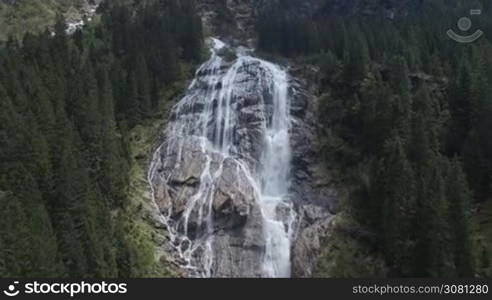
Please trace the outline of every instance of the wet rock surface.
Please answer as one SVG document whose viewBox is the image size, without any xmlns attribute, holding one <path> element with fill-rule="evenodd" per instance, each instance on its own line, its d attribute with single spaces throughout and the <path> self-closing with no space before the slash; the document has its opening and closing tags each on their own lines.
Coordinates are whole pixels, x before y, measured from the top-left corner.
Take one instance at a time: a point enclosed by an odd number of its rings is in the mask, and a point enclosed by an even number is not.
<svg viewBox="0 0 492 300">
<path fill-rule="evenodd" d="M 179 266 L 187 276 L 240 277 L 265 277 L 265 255 L 269 246 L 268 237 L 265 233 L 265 209 L 284 222 L 280 226 L 288 232 L 291 225 L 293 233 L 289 235 L 290 253 L 287 253 L 289 275 L 295 277 L 310 277 L 324 240 L 328 238 L 330 223 L 338 208 L 339 196 L 329 175 L 324 173 L 317 138 L 318 99 L 316 95 L 318 70 L 311 67 L 290 67 L 286 93 L 288 97 L 290 158 L 288 200 L 272 208 L 262 206 L 262 183 L 257 178 L 264 168 L 265 136 L 276 109 L 274 81 L 266 63 L 248 58 L 240 63 L 223 60 L 212 60 L 197 71 L 196 77 L 185 97 L 174 108 L 150 170 L 154 199 L 169 231 L 164 247 L 171 255 L 172 262 Z M 288 222 L 294 209 L 295 221 Z"/>
<path fill-rule="evenodd" d="M 278 183 L 269 180 L 265 169 L 272 169 L 274 179 L 288 170 L 273 158 L 273 163 L 267 158 L 268 140 L 282 141 L 282 121 L 288 119 L 288 104 L 282 95 L 283 73 L 276 66 L 248 56 L 242 56 L 230 62 L 213 53 L 212 58 L 199 69 L 186 95 L 174 108 L 167 126 L 162 143 L 155 153 L 149 174 L 154 200 L 163 217 L 162 221 L 169 232 L 168 238 L 174 261 L 190 276 L 209 277 L 256 277 L 285 276 L 286 269 L 290 270 L 288 241 L 292 208 L 280 193 L 283 185 L 288 186 L 287 180 L 282 180 Z M 286 243 L 286 254 L 276 255 L 277 245 Z M 265 255 L 272 255 L 271 262 L 265 267 Z M 267 234 L 269 227 L 279 231 L 273 236 Z M 286 116 L 279 116 L 278 111 L 284 109 Z M 267 196 L 263 195 L 264 190 L 270 192 Z M 263 185 L 274 186 L 269 190 Z M 286 156 L 286 165 L 291 160 Z"/>
<path fill-rule="evenodd" d="M 318 70 L 316 68 L 295 66 L 290 69 L 291 78 L 291 115 L 293 124 L 291 136 L 292 150 L 292 177 L 291 196 L 295 204 L 298 215 L 297 233 L 292 244 L 292 277 L 310 277 L 317 258 L 321 253 L 322 241 L 328 238 L 330 222 L 333 216 L 338 210 L 339 195 L 329 175 L 324 173 L 321 159 L 320 150 L 317 139 L 318 99 L 316 95 Z"/>
</svg>

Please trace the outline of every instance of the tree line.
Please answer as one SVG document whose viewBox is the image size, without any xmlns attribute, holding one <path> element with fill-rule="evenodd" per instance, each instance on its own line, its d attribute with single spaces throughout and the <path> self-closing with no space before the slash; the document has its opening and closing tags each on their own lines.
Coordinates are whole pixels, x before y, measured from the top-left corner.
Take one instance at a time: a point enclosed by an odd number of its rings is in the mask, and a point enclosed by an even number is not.
<svg viewBox="0 0 492 300">
<path fill-rule="evenodd" d="M 131 159 L 128 132 L 155 112 L 166 90 L 185 76 L 183 65 L 199 62 L 202 54 L 202 29 L 192 1 L 160 0 L 133 7 L 108 1 L 100 9 L 101 21 L 77 32 L 72 36 L 65 36 L 65 21 L 60 18 L 53 34 L 47 31 L 38 35 L 26 34 L 21 43 L 13 38 L 0 46 L 0 277 L 132 277 L 148 275 L 151 264 L 155 261 L 153 249 L 144 252 L 122 213 L 131 200 L 127 196 Z"/>
<path fill-rule="evenodd" d="M 359 222 L 377 233 L 378 238 L 373 247 L 383 255 L 389 269 L 388 276 L 429 277 L 472 277 L 476 275 L 490 276 L 489 254 L 474 240 L 473 207 L 490 199 L 492 188 L 492 89 L 492 45 L 488 34 L 477 42 L 465 45 L 456 43 L 446 36 L 446 28 L 453 28 L 460 16 L 466 15 L 470 8 L 483 8 L 483 15 L 473 20 L 485 32 L 492 32 L 489 2 L 437 1 L 424 1 L 408 9 L 407 14 L 393 19 L 381 15 L 344 17 L 331 15 L 323 10 L 310 17 L 300 17 L 293 8 L 297 0 L 286 0 L 265 10 L 260 16 L 257 24 L 259 49 L 320 66 L 320 140 L 327 140 L 323 154 L 328 162 L 327 167 L 332 169 L 334 160 L 342 165 L 343 170 L 362 169 L 358 179 L 362 188 L 361 195 L 350 201 L 350 209 Z M 330 145 L 337 143 L 336 151 Z"/>
</svg>

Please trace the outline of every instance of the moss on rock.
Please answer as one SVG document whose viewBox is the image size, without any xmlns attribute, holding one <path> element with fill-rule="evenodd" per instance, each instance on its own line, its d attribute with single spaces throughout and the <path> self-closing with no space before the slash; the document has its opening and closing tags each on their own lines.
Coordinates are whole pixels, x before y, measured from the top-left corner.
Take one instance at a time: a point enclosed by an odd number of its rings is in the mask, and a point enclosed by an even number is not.
<svg viewBox="0 0 492 300">
<path fill-rule="evenodd" d="M 377 252 L 365 240 L 364 233 L 357 230 L 360 226 L 349 216 L 343 213 L 339 213 L 332 220 L 331 232 L 323 250 L 317 262 L 314 272 L 313 277 L 328 278 L 370 278 L 385 277 L 387 272 L 384 261 L 380 256 L 376 255 Z"/>
</svg>

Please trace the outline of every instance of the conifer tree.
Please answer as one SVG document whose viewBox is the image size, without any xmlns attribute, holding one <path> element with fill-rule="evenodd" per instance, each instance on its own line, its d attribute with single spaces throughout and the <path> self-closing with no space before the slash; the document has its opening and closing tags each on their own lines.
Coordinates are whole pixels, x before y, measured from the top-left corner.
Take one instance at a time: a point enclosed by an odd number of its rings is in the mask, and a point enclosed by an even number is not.
<svg viewBox="0 0 492 300">
<path fill-rule="evenodd" d="M 431 154 L 424 163 L 420 169 L 418 174 L 417 189 L 417 215 L 416 219 L 417 229 L 413 275 L 420 277 L 440 277 L 447 276 L 449 270 L 445 264 L 448 258 L 447 247 L 447 225 L 445 215 L 446 209 L 445 188 L 442 174 L 441 163 L 441 159 L 434 154 Z"/>
<path fill-rule="evenodd" d="M 470 213 L 471 195 L 465 175 L 462 170 L 460 162 L 454 158 L 449 169 L 446 190 L 446 194 L 448 205 L 449 231 L 451 235 L 451 243 L 453 250 L 453 258 L 457 277 L 474 277 L 474 265 L 473 244 L 471 239 L 472 235 Z"/>
<path fill-rule="evenodd" d="M 410 164 L 407 160 L 405 150 L 399 137 L 395 134 L 391 139 L 387 141 L 384 148 L 382 158 L 383 178 L 378 181 L 383 185 L 380 189 L 379 197 L 382 198 L 382 226 L 384 233 L 385 254 L 387 260 L 397 274 L 401 275 L 409 272 L 411 261 L 411 240 L 412 222 L 414 218 L 416 208 L 415 197 L 415 188 L 413 171 Z"/>
</svg>

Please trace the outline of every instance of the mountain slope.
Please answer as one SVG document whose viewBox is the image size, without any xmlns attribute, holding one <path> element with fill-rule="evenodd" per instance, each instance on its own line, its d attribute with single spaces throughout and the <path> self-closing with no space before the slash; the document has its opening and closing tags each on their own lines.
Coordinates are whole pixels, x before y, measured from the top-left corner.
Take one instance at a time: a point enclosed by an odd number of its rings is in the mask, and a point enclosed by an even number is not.
<svg viewBox="0 0 492 300">
<path fill-rule="evenodd" d="M 259 48 L 275 56 L 283 56 L 294 64 L 307 65 L 317 71 L 313 83 L 318 94 L 317 137 L 322 145 L 321 155 L 324 167 L 335 178 L 338 188 L 348 194 L 342 202 L 342 213 L 338 213 L 328 230 L 332 232 L 322 243 L 326 246 L 314 272 L 317 276 L 356 277 L 391 276 L 430 277 L 449 276 L 462 277 L 485 276 L 490 273 L 490 251 L 480 243 L 488 244 L 486 237 L 489 229 L 490 193 L 492 186 L 492 148 L 490 131 L 492 104 L 489 96 L 491 88 L 490 31 L 490 1 L 404 1 L 408 6 L 401 8 L 391 6 L 396 1 L 356 0 L 344 1 L 330 0 L 309 19 L 295 12 L 295 0 L 286 1 L 294 5 L 274 6 L 261 15 L 259 25 Z M 486 34 L 474 43 L 463 45 L 448 38 L 446 31 L 473 8 L 482 8 L 482 15 L 473 17 L 473 30 L 482 29 Z M 478 223 L 480 231 L 477 244 L 473 230 Z M 477 216 L 475 211 L 477 206 L 483 211 Z"/>
<path fill-rule="evenodd" d="M 0 277 L 65 277 L 88 278 L 170 276 L 155 248 L 164 238 L 154 234 L 152 228 L 142 220 L 154 221 L 145 210 L 145 176 L 138 166 L 145 150 L 134 144 L 144 139 L 138 132 L 138 127 L 151 119 L 167 103 L 181 81 L 186 80 L 189 66 L 201 59 L 201 28 L 193 11 L 176 5 L 177 0 L 168 7 L 158 5 L 149 7 L 145 13 L 124 6 L 109 8 L 100 22 L 86 28 L 75 35 L 65 36 L 62 28 L 58 28 L 55 35 L 44 34 L 26 36 L 22 45 L 7 43 L 0 48 L 0 175 Z M 166 25 L 180 23 L 180 27 L 172 30 Z M 141 189 L 142 198 L 133 195 Z M 152 136 L 152 130 L 147 130 L 146 136 Z"/>
<path fill-rule="evenodd" d="M 20 39 L 26 32 L 38 33 L 53 26 L 56 20 L 56 16 L 60 14 L 64 15 L 67 19 L 81 19 L 83 14 L 88 11 L 90 4 L 97 4 L 102 0 L 0 0 L 0 28 L 3 28 L 0 32 L 0 40 L 6 40 L 10 34 Z"/>
</svg>

